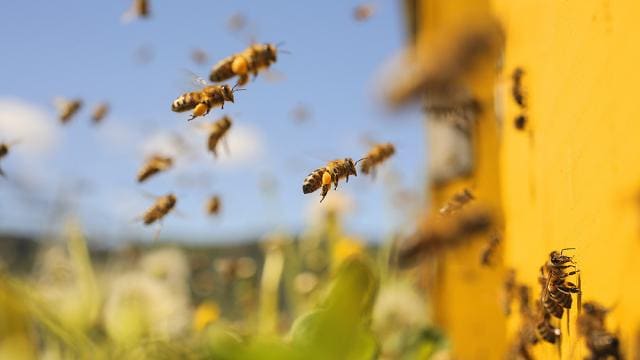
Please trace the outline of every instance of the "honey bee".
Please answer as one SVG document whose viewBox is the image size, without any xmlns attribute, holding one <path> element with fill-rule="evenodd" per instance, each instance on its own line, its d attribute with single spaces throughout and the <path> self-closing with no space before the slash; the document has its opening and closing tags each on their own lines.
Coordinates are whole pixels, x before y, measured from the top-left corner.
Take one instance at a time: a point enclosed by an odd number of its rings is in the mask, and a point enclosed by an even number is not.
<svg viewBox="0 0 640 360">
<path fill-rule="evenodd" d="M 487 266 L 491 265 L 493 256 L 497 248 L 501 241 L 501 237 L 499 233 L 495 232 L 491 237 L 489 241 L 483 250 L 481 256 L 481 263 L 483 266 Z"/>
<path fill-rule="evenodd" d="M 107 114 L 109 110 L 109 106 L 106 102 L 102 102 L 97 105 L 94 109 L 92 113 L 91 117 L 94 123 L 100 123 L 102 120 Z"/>
<path fill-rule="evenodd" d="M 208 138 L 207 145 L 208 149 L 217 157 L 217 146 L 220 140 L 226 135 L 230 128 L 232 124 L 231 119 L 227 116 L 225 116 L 220 119 L 214 122 L 209 126 L 210 130 Z"/>
<path fill-rule="evenodd" d="M 271 64 L 276 62 L 278 50 L 276 44 L 253 44 L 246 49 L 239 53 L 235 54 L 223 59 L 213 66 L 209 79 L 213 82 L 219 82 L 227 80 L 237 76 L 239 77 L 237 84 L 242 85 L 247 84 L 251 72 L 256 77 L 261 70 L 268 68 Z"/>
<path fill-rule="evenodd" d="M 563 255 L 563 251 L 568 249 L 564 249 L 560 252 L 552 251 L 547 262 L 541 269 L 539 280 L 543 287 L 541 297 L 542 305 L 547 312 L 561 320 L 564 309 L 570 309 L 572 305 L 572 294 L 581 294 L 580 288 L 571 282 L 566 281 L 567 277 L 577 274 L 579 270 L 567 271 L 570 268 L 575 268 L 573 257 Z"/>
<path fill-rule="evenodd" d="M 167 170 L 172 167 L 173 163 L 172 158 L 158 155 L 154 155 L 147 160 L 140 169 L 137 176 L 137 180 L 140 184 L 150 177 L 162 171 Z"/>
<path fill-rule="evenodd" d="M 190 121 L 198 117 L 207 115 L 212 108 L 220 106 L 224 110 L 224 102 L 227 101 L 234 102 L 234 92 L 245 89 L 236 89 L 237 85 L 232 88 L 225 84 L 226 85 L 210 85 L 205 87 L 199 91 L 185 93 L 178 97 L 172 104 L 172 111 L 177 112 L 182 112 L 194 109 L 192 115 L 188 120 Z"/>
<path fill-rule="evenodd" d="M 519 130 L 523 130 L 525 127 L 527 122 L 527 118 L 526 115 L 522 114 L 521 114 L 517 116 L 514 121 L 514 126 Z"/>
<path fill-rule="evenodd" d="M 218 215 L 221 209 L 221 200 L 219 196 L 218 195 L 214 195 L 209 198 L 206 204 L 206 211 L 208 215 Z"/>
<path fill-rule="evenodd" d="M 56 99 L 55 103 L 58 109 L 59 113 L 59 119 L 63 125 L 65 124 L 71 120 L 71 119 L 78 111 L 82 106 L 82 100 L 78 99 L 69 100 L 61 99 Z"/>
<path fill-rule="evenodd" d="M 161 220 L 174 208 L 177 201 L 176 196 L 170 193 L 164 196 L 158 197 L 153 205 L 143 214 L 142 219 L 144 224 L 147 225 L 153 224 L 155 222 Z"/>
<path fill-rule="evenodd" d="M 584 312 L 578 316 L 577 326 L 579 335 L 585 337 L 587 347 L 591 353 L 590 359 L 622 359 L 619 348 L 620 342 L 617 336 L 611 333 L 606 330 L 605 321 L 606 315 L 610 310 L 595 302 L 586 302 L 584 305 Z"/>
<path fill-rule="evenodd" d="M 512 95 L 515 102 L 522 108 L 526 108 L 526 100 L 524 90 L 523 92 L 522 78 L 524 74 L 524 70 L 520 67 L 517 67 L 512 74 Z"/>
<path fill-rule="evenodd" d="M 205 64 L 208 60 L 208 56 L 206 52 L 204 50 L 200 49 L 193 49 L 191 53 L 191 58 L 194 62 L 195 63 L 199 65 Z"/>
<path fill-rule="evenodd" d="M 356 166 L 358 162 L 364 160 L 362 159 L 355 162 L 350 158 L 346 158 L 342 160 L 334 160 L 329 162 L 325 167 L 316 169 L 309 174 L 304 180 L 302 189 L 304 194 L 306 194 L 314 192 L 322 187 L 320 203 L 323 201 L 331 187 L 331 184 L 334 184 L 334 190 L 336 190 L 340 179 L 345 178 L 345 182 L 348 182 L 349 175 L 357 176 Z"/>
<path fill-rule="evenodd" d="M 360 22 L 368 20 L 374 13 L 376 7 L 372 4 L 362 4 L 360 5 L 359 5 L 354 9 L 353 16 L 356 21 L 360 21 Z"/>
<path fill-rule="evenodd" d="M 475 198 L 469 189 L 466 188 L 461 191 L 454 194 L 451 200 L 444 205 L 439 211 L 440 214 L 444 216 L 449 215 L 462 209 L 466 204 L 475 199 Z"/>
<path fill-rule="evenodd" d="M 12 145 L 8 143 L 0 143 L 0 160 L 9 154 L 10 149 Z M 1 168 L 0 169 L 0 176 L 5 176 L 5 174 Z"/>
<path fill-rule="evenodd" d="M 390 157 L 395 153 L 395 148 L 393 144 L 389 143 L 383 143 L 374 145 L 364 158 L 360 168 L 361 172 L 368 175 L 370 172 L 375 178 L 376 167 Z"/>
<path fill-rule="evenodd" d="M 145 18 L 149 17 L 150 13 L 149 0 L 134 0 L 130 9 L 129 9 L 123 14 L 121 18 L 123 22 L 127 22 L 131 21 L 136 18 Z"/>
</svg>

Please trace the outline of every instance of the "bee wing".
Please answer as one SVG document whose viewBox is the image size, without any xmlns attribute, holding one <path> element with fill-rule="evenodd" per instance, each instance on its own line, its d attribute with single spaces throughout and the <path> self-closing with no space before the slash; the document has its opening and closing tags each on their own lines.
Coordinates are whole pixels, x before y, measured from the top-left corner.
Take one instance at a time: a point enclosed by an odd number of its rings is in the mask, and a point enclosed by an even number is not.
<svg viewBox="0 0 640 360">
<path fill-rule="evenodd" d="M 182 91 L 183 90 L 194 91 L 198 91 L 211 84 L 207 80 L 195 73 L 190 70 L 183 68 L 178 84 Z"/>
<path fill-rule="evenodd" d="M 286 76 L 283 72 L 273 69 L 268 69 L 263 72 L 265 78 L 268 82 L 272 83 L 276 83 L 284 81 L 288 78 Z"/>
</svg>

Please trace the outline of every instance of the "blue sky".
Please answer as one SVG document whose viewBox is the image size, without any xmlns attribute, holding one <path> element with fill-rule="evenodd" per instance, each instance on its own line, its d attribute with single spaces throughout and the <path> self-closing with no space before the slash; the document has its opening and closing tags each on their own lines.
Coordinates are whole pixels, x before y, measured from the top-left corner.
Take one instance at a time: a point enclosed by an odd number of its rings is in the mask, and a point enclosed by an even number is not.
<svg viewBox="0 0 640 360">
<path fill-rule="evenodd" d="M 359 158 L 368 150 L 362 136 L 395 143 L 398 152 L 375 181 L 361 176 L 339 186 L 338 192 L 352 198 L 356 208 L 345 217 L 347 228 L 369 240 L 379 240 L 399 226 L 405 226 L 408 220 L 390 206 L 391 187 L 385 179 L 390 174 L 400 174 L 398 187 L 416 192 L 419 200 L 424 186 L 424 133 L 418 108 L 396 113 L 387 112 L 376 95 L 385 84 L 375 81 L 383 65 L 403 47 L 405 38 L 400 1 L 378 1 L 375 15 L 368 21 L 360 24 L 351 19 L 355 1 L 312 2 L 292 1 L 151 1 L 152 18 L 123 24 L 120 18 L 131 2 L 123 0 L 99 2 L 61 0 L 55 1 L 3 2 L 0 6 L 0 141 L 21 141 L 0 165 L 10 177 L 0 183 L 0 231 L 42 233 L 55 228 L 62 210 L 78 213 L 90 237 L 111 244 L 131 237 L 151 241 L 156 228 L 145 228 L 133 219 L 153 202 L 143 194 L 164 194 L 172 190 L 178 197 L 179 214 L 172 214 L 164 220 L 161 236 L 185 241 L 218 242 L 255 236 L 276 228 L 298 233 L 307 223 L 308 209 L 319 200 L 319 194 L 302 195 L 301 187 L 304 176 L 330 159 L 346 157 Z M 281 54 L 273 69 L 285 79 L 274 83 L 262 75 L 236 95 L 236 103 L 212 111 L 207 118 L 187 123 L 188 115 L 170 112 L 170 103 L 183 92 L 190 90 L 184 68 L 206 77 L 212 63 L 246 47 L 250 34 L 261 42 L 284 42 L 291 55 Z M 191 155 L 179 157 L 176 169 L 139 185 L 133 180 L 147 150 L 167 143 L 170 134 L 179 134 L 191 147 Z M 205 135 L 197 130 L 198 125 L 227 113 L 235 119 L 229 157 L 218 162 L 205 152 Z M 59 97 L 82 97 L 86 107 L 64 128 L 57 123 L 52 99 Z M 207 219 L 202 211 L 207 195 L 221 193 L 224 213 L 219 219 Z M 93 126 L 89 120 L 90 108 L 102 99 L 110 102 L 112 110 L 102 126 Z M 230 15 L 242 13 L 249 20 L 249 29 L 241 34 L 231 33 L 226 26 Z M 295 124 L 289 113 L 298 103 L 307 105 L 313 117 L 305 123 Z M 195 65 L 189 57 L 194 47 L 204 49 L 210 57 L 207 65 Z M 275 194 L 265 195 L 257 185 L 266 175 L 278 185 Z M 153 50 L 153 58 L 147 65 L 136 61 L 135 54 L 142 47 Z"/>
</svg>

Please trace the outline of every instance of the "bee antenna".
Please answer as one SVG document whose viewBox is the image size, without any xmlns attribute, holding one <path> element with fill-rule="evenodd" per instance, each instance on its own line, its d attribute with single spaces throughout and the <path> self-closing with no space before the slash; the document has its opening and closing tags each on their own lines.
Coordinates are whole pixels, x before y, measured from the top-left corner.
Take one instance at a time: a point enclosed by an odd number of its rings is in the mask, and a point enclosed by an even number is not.
<svg viewBox="0 0 640 360">
<path fill-rule="evenodd" d="M 362 160 L 368 159 L 368 157 L 364 157 L 355 162 L 355 166 L 356 165 L 361 161 L 364 161 Z"/>
<path fill-rule="evenodd" d="M 287 50 L 279 49 L 279 51 L 278 49 L 279 53 L 291 55 L 289 54 L 293 54 L 291 52 Z"/>
<path fill-rule="evenodd" d="M 275 44 L 276 48 L 280 48 L 279 47 L 286 44 L 286 42 L 285 41 L 281 41 Z"/>
<path fill-rule="evenodd" d="M 232 92 L 240 91 L 245 90 L 247 90 L 243 88 L 237 89 L 237 87 L 241 84 L 237 83 L 232 87 L 231 91 L 232 89 Z"/>
</svg>

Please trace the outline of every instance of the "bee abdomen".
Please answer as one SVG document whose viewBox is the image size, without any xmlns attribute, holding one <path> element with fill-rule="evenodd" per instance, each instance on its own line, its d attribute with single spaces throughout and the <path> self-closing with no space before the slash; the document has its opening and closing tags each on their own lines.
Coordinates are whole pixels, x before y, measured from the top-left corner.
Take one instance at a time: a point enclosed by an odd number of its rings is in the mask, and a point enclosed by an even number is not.
<svg viewBox="0 0 640 360">
<path fill-rule="evenodd" d="M 210 74 L 210 81 L 215 82 L 219 82 L 224 81 L 234 76 L 234 74 L 232 70 L 231 65 L 233 61 L 233 57 L 229 57 L 222 60 L 215 65 L 214 66 Z"/>
<path fill-rule="evenodd" d="M 177 112 L 181 112 L 193 109 L 198 103 L 200 99 L 197 93 L 186 93 L 177 98 L 172 104 L 172 111 Z"/>
<path fill-rule="evenodd" d="M 325 169 L 321 168 L 315 170 L 307 176 L 304 180 L 302 189 L 304 194 L 308 194 L 317 190 L 321 187 L 322 183 L 322 176 Z"/>
</svg>

